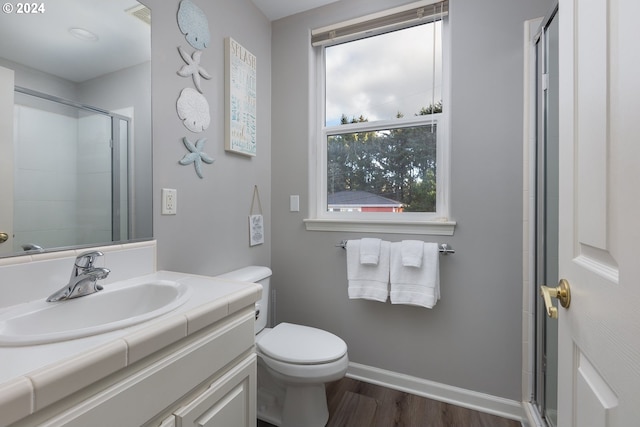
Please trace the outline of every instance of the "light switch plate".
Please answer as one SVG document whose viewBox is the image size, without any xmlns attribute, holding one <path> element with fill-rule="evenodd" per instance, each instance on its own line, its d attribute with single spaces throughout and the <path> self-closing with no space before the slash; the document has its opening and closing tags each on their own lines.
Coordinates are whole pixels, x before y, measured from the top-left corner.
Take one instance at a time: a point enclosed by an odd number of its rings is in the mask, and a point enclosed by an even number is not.
<svg viewBox="0 0 640 427">
<path fill-rule="evenodd" d="M 299 212 L 299 195 L 290 195 L 290 211 L 293 212 Z"/>
</svg>

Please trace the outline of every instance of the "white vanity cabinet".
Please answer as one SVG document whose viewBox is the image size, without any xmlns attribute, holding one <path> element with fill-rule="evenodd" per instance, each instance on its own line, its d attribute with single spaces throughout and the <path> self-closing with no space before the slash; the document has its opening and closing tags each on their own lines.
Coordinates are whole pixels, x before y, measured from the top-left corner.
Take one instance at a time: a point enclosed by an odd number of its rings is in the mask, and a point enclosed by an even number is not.
<svg viewBox="0 0 640 427">
<path fill-rule="evenodd" d="M 250 355 L 230 370 L 201 394 L 181 408 L 174 412 L 174 426 L 179 427 L 208 427 L 223 426 L 248 427 L 256 425 L 255 403 L 256 375 L 256 355 Z"/>
<path fill-rule="evenodd" d="M 256 425 L 256 358 L 254 346 L 254 325 L 255 313 L 252 304 L 160 350 L 98 382 L 14 424 L 10 427 L 40 426 L 91 427 L 113 427 L 160 426 L 164 427 L 199 426 L 247 427 Z"/>
</svg>

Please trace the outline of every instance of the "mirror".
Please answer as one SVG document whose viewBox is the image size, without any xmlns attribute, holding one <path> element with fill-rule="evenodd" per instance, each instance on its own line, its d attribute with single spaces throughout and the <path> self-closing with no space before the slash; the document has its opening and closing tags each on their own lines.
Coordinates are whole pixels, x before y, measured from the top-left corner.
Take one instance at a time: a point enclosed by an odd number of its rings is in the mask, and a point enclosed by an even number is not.
<svg viewBox="0 0 640 427">
<path fill-rule="evenodd" d="M 3 12 L 0 28 L 0 166 L 0 190 L 3 205 L 0 209 L 0 234 L 8 239 L 0 245 L 0 257 L 19 255 L 34 251 L 39 252 L 152 239 L 151 69 L 150 9 L 135 0 L 57 0 L 53 2 L 32 3 L 38 8 L 17 7 Z"/>
</svg>

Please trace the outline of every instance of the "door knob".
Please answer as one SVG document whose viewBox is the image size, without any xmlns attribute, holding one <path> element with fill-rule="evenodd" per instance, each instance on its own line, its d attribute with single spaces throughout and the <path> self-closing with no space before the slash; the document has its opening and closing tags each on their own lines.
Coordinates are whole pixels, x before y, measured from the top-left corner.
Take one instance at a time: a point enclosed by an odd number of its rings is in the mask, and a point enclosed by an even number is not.
<svg viewBox="0 0 640 427">
<path fill-rule="evenodd" d="M 543 297 L 547 314 L 551 318 L 555 319 L 558 317 L 557 308 L 553 306 L 551 298 L 557 298 L 559 301 L 562 307 L 566 308 L 570 307 L 571 297 L 569 282 L 565 279 L 561 279 L 557 288 L 553 288 L 542 285 L 540 288 L 542 297 Z"/>
<path fill-rule="evenodd" d="M 9 237 L 7 233 L 1 232 L 0 233 L 0 244 L 5 242 L 7 241 Z"/>
</svg>

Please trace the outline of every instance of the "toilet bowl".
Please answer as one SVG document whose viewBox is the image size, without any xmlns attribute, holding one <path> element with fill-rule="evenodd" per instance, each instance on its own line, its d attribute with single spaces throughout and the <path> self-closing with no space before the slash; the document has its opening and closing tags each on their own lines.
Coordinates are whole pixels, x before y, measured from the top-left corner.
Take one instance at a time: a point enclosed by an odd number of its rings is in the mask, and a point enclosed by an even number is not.
<svg viewBox="0 0 640 427">
<path fill-rule="evenodd" d="M 344 377 L 348 366 L 347 345 L 342 339 L 329 332 L 316 328 L 288 323 L 281 323 L 272 328 L 267 328 L 269 301 L 269 280 L 272 272 L 269 268 L 252 266 L 230 272 L 218 277 L 231 280 L 259 283 L 263 286 L 262 298 L 256 305 L 256 350 L 258 357 L 258 406 L 257 410 L 258 418 L 280 427 L 324 427 L 329 418 L 324 384 Z"/>
</svg>

